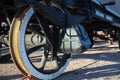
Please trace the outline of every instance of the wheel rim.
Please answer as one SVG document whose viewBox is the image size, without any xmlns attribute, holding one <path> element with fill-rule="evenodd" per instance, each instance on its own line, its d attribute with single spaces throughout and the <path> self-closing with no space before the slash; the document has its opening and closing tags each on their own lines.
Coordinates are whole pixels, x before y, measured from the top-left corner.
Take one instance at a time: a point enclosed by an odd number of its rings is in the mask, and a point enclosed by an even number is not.
<svg viewBox="0 0 120 80">
<path fill-rule="evenodd" d="M 65 54 L 61 53 L 57 56 L 59 56 L 60 59 L 61 57 L 61 62 L 57 60 L 54 60 L 52 61 L 48 58 L 51 58 L 51 54 L 49 53 L 52 51 L 46 50 L 48 49 L 44 47 L 46 46 L 44 45 L 39 46 L 39 61 L 40 63 L 34 63 L 34 62 L 33 58 L 30 58 L 36 55 L 38 56 L 38 52 L 37 54 L 35 54 L 37 49 L 33 52 L 30 52 L 32 53 L 28 55 L 27 51 L 33 50 L 34 46 L 33 48 L 31 48 L 27 45 L 25 45 L 26 37 L 25 38 L 28 23 L 30 23 L 30 20 L 33 15 L 34 15 L 34 11 L 33 8 L 31 8 L 27 10 L 21 15 L 25 15 L 23 16 L 19 15 L 20 20 L 16 19 L 15 22 L 13 21 L 14 24 L 18 23 L 16 24 L 18 25 L 13 26 L 10 38 L 11 40 L 10 44 L 12 48 L 11 47 L 11 51 L 13 54 L 13 58 L 16 64 L 23 74 L 28 75 L 33 75 L 33 76 L 38 78 L 41 79 L 52 79 L 58 76 L 64 71 L 68 64 L 70 60 L 71 56 L 71 54 Z M 50 69 L 46 67 L 50 67 L 51 63 L 55 63 L 53 68 L 53 65 L 52 68 L 54 69 Z M 42 64 L 38 66 L 37 64 L 40 64 L 41 63 Z M 13 48 L 15 48 L 16 46 L 17 50 Z M 18 28 L 13 28 L 16 27 Z M 17 32 L 16 34 L 14 33 Z M 12 41 L 14 40 L 15 42 Z M 17 52 L 17 56 L 16 54 Z M 57 65 L 57 69 L 56 67 Z"/>
</svg>

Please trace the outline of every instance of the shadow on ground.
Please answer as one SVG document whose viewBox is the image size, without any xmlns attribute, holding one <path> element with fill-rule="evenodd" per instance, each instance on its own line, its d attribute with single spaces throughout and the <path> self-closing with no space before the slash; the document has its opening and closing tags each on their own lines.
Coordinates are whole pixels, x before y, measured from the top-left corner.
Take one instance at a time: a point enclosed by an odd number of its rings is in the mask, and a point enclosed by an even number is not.
<svg viewBox="0 0 120 80">
<path fill-rule="evenodd" d="M 96 53 L 98 52 L 91 54 L 88 54 L 84 53 L 86 54 L 75 55 L 73 56 L 73 60 L 76 59 L 92 59 L 96 61 L 96 62 L 91 63 L 85 66 L 80 68 L 73 71 L 69 71 L 64 73 L 59 77 L 54 80 L 82 80 L 86 79 L 84 80 L 99 78 L 105 77 L 109 77 L 113 76 L 120 75 L 120 52 L 118 51 L 114 52 L 106 52 Z M 99 61 L 106 61 L 115 62 L 115 64 L 111 64 L 100 66 L 95 67 L 91 68 L 87 68 L 87 66 L 97 63 Z M 120 76 L 118 76 L 119 78 L 120 80 Z M 79 62 L 82 64 L 84 63 Z M 65 77 L 68 76 L 70 77 Z M 89 53 L 89 49 L 88 52 Z"/>
<path fill-rule="evenodd" d="M 95 53 L 91 54 L 87 54 L 85 53 L 86 54 L 74 55 L 72 59 L 88 59 L 101 60 L 115 62 L 120 62 L 120 52 L 118 51 L 116 52 L 103 52 L 97 53 L 93 54 Z"/>
<path fill-rule="evenodd" d="M 15 75 L 11 75 L 7 76 L 8 75 L 4 76 L 0 76 L 0 80 L 15 80 L 19 78 L 23 77 L 23 75 L 19 74 Z"/>
<path fill-rule="evenodd" d="M 120 74 L 120 64 L 113 64 L 115 65 L 110 65 L 98 67 L 90 68 L 81 69 L 81 68 L 76 70 L 64 73 L 58 78 L 54 80 L 60 80 L 58 79 L 63 80 L 79 80 L 88 79 L 92 79 L 106 77 L 118 75 Z M 65 77 L 67 76 L 73 76 L 71 77 Z"/>
</svg>

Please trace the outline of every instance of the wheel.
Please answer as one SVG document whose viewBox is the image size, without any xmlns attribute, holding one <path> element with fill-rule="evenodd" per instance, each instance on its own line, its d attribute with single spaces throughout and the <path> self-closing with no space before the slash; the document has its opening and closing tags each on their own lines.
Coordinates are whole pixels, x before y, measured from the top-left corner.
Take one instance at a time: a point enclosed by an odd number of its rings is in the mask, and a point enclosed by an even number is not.
<svg viewBox="0 0 120 80">
<path fill-rule="evenodd" d="M 9 46 L 5 44 L 0 44 L 0 62 L 6 62 L 10 61 L 11 57 L 9 51 Z"/>
<path fill-rule="evenodd" d="M 48 41 L 46 36 L 44 32 L 40 26 L 44 27 L 45 26 L 52 26 L 48 24 L 45 24 L 45 19 L 41 17 L 42 19 L 38 21 L 37 16 L 36 16 L 34 11 L 33 8 L 27 8 L 27 9 L 23 11 L 23 9 L 20 10 L 15 17 L 12 23 L 12 27 L 10 31 L 10 46 L 13 59 L 15 63 L 21 72 L 25 75 L 31 75 L 39 79 L 44 79 L 46 80 L 55 78 L 59 76 L 66 68 L 71 58 L 71 54 L 61 53 L 62 52 L 57 52 L 57 57 L 56 59 L 52 59 L 52 50 L 49 48 L 48 47 L 49 41 Z M 29 37 L 31 35 L 37 35 L 37 38 Z M 44 25 L 43 25 L 39 23 L 44 23 Z M 41 37 L 43 38 L 40 38 Z M 32 40 L 33 39 L 35 40 Z"/>
</svg>

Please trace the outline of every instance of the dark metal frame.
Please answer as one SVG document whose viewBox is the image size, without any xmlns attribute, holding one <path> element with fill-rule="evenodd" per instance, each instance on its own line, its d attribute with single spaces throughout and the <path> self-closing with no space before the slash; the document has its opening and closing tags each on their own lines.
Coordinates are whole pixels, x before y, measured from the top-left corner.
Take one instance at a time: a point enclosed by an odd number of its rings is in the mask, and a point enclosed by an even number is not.
<svg viewBox="0 0 120 80">
<path fill-rule="evenodd" d="M 47 0 L 45 0 L 45 4 L 41 3 L 42 2 L 38 3 L 38 2 L 33 0 L 29 0 L 28 3 L 29 4 L 32 6 L 35 11 L 36 14 L 39 19 L 41 19 L 41 15 L 42 15 L 44 19 L 51 21 L 53 23 L 54 23 L 55 26 L 59 26 L 59 28 L 53 27 L 53 31 L 50 30 L 48 26 L 44 27 L 46 26 L 42 27 L 41 25 L 41 29 L 43 29 L 46 35 L 49 42 L 50 42 L 51 46 L 50 46 L 53 52 L 52 51 L 53 58 L 57 58 L 57 52 L 59 48 L 59 46 L 58 48 L 59 44 L 61 41 L 59 38 L 59 32 L 61 27 L 66 29 L 71 27 L 72 25 L 76 25 L 81 23 L 82 22 L 87 18 L 91 17 L 92 15 L 93 14 L 89 14 L 87 15 L 79 13 L 75 14 L 72 13 L 69 9 L 70 9 L 72 8 L 67 9 L 66 5 L 65 3 L 64 6 L 60 6 L 63 5 L 62 3 L 62 2 L 58 4 L 54 4 L 58 6 L 55 6 L 52 4 L 53 3 Z M 93 8 L 88 8 L 88 6 L 92 6 L 93 5 L 89 4 L 88 3 L 89 1 L 90 0 L 86 0 L 84 1 L 88 1 L 88 2 L 86 3 L 82 3 L 87 6 L 86 9 L 82 9 L 83 11 L 86 10 L 88 10 L 88 11 L 86 12 L 91 13 L 93 12 L 88 12 L 89 11 L 95 11 L 93 10 L 89 10 L 87 9 L 95 9 Z M 71 10 L 76 10 L 76 12 L 79 12 L 81 10 L 81 7 L 77 6 L 77 8 L 71 5 L 69 5 L 75 9 L 73 9 Z M 67 5 L 72 4 L 73 4 L 73 0 L 69 0 L 68 2 L 70 3 Z M 54 35 L 55 34 L 57 35 Z"/>
</svg>

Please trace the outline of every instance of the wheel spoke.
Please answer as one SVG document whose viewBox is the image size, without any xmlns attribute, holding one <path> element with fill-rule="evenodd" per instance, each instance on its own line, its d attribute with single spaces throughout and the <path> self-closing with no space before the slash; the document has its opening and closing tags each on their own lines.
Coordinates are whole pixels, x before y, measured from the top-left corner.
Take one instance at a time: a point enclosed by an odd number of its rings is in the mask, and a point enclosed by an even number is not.
<svg viewBox="0 0 120 80">
<path fill-rule="evenodd" d="M 63 61 L 58 57 L 57 53 L 54 57 L 54 59 L 55 59 L 59 62 Z"/>
<path fill-rule="evenodd" d="M 26 52 L 28 56 L 33 52 L 39 49 L 45 45 L 39 45 L 34 47 L 33 47 L 27 50 Z"/>
<path fill-rule="evenodd" d="M 56 69 L 58 69 L 63 66 L 66 62 L 67 59 L 71 57 L 71 54 L 65 54 L 61 57 L 63 58 L 61 59 L 57 56 L 56 55 L 56 60 L 54 60 L 55 65 Z"/>
<path fill-rule="evenodd" d="M 45 66 L 48 56 L 49 51 L 45 50 L 44 49 L 44 53 L 42 57 L 41 64 L 39 70 L 43 70 Z"/>
</svg>

